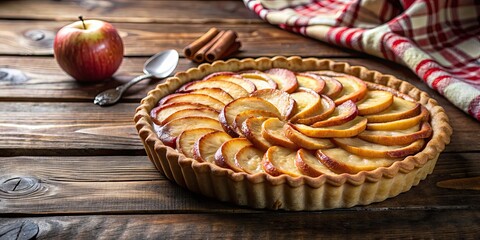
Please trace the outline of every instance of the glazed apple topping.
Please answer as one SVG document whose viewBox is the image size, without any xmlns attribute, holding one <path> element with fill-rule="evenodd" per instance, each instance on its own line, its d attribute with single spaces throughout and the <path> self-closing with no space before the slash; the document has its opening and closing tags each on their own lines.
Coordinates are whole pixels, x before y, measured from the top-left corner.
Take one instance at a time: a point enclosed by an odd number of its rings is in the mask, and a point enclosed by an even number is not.
<svg viewBox="0 0 480 240">
<path fill-rule="evenodd" d="M 355 76 L 329 71 L 294 72 L 287 69 L 274 68 L 266 71 L 252 70 L 240 72 L 223 72 L 213 73 L 201 79 L 185 84 L 175 93 L 163 97 L 156 108 L 151 111 L 151 117 L 160 140 L 167 146 L 172 147 L 187 157 L 234 171 L 250 174 L 265 173 L 275 176 L 284 175 L 317 177 L 323 175 L 352 174 L 388 166 L 422 150 L 432 134 L 432 128 L 429 123 L 429 113 L 426 108 L 392 89 L 365 82 Z"/>
</svg>

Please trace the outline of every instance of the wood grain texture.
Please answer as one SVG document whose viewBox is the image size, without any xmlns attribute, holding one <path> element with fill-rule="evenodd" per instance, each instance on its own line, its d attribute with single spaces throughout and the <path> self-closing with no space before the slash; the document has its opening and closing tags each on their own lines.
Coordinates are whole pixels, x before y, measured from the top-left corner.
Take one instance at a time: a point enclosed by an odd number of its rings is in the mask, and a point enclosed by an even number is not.
<svg viewBox="0 0 480 240">
<path fill-rule="evenodd" d="M 0 156 L 13 155 L 99 155 L 113 154 L 140 155 L 146 154 L 133 125 L 133 115 L 137 104 L 119 104 L 105 109 L 91 103 L 18 103 L 0 102 Z"/>
<path fill-rule="evenodd" d="M 478 225 L 480 218 L 480 212 L 465 210 L 420 211 L 416 210 L 402 211 L 385 211 L 367 212 L 345 211 L 340 210 L 306 213 L 265 213 L 261 212 L 253 213 L 199 214 L 125 215 L 40 217 L 14 219 L 0 218 L 0 222 L 7 224 L 14 224 L 20 222 L 29 222 L 37 224 L 39 228 L 38 239 L 67 239 L 73 236 L 78 239 L 225 239 L 348 239 L 358 237 L 362 239 L 396 239 L 401 238 L 424 239 L 478 239 L 480 232 Z"/>
<path fill-rule="evenodd" d="M 284 55 L 298 55 L 309 56 L 313 54 L 320 56 L 357 56 L 362 54 L 347 49 L 343 49 L 292 33 L 283 30 L 271 25 L 263 24 L 220 24 L 216 23 L 194 24 L 126 23 L 112 23 L 117 29 L 124 43 L 125 56 L 149 56 L 159 51 L 167 49 L 175 49 L 182 54 L 182 49 L 213 27 L 223 30 L 232 30 L 238 33 L 238 39 L 242 44 L 241 50 L 236 56 L 242 57 L 259 56 L 274 56 L 280 53 Z M 37 55 L 53 55 L 53 40 L 58 29 L 72 22 L 30 21 L 20 20 L 16 21 L 0 20 L 0 39 L 0 54 Z"/>
<path fill-rule="evenodd" d="M 43 0 L 15 0 L 5 1 L 0 1 L 0 18 L 15 19 L 48 20 L 55 21 L 62 20 L 75 21 L 80 14 L 87 18 L 91 18 L 106 20 L 112 22 L 141 22 L 150 23 L 154 22 L 175 23 L 197 23 L 220 22 L 228 22 L 242 24 L 256 22 L 262 22 L 259 18 L 245 7 L 242 1 L 181 1 L 174 0 L 166 1 L 131 1 L 125 0 L 103 1 L 81 0 L 65 0 L 61 1 Z"/>
<path fill-rule="evenodd" d="M 0 191 L 0 212 L 6 214 L 57 214 L 141 213 L 146 211 L 152 213 L 160 213 L 241 212 L 254 212 L 258 210 L 235 206 L 228 203 L 224 203 L 195 194 L 174 184 L 156 172 L 153 166 L 146 157 L 116 156 L 94 157 L 75 157 L 18 157 L 0 158 L 0 187 L 6 180 L 18 177 L 29 178 L 35 180 L 35 186 L 20 192 L 12 192 Z M 425 210 L 436 209 L 440 210 L 469 209 L 476 211 L 480 210 L 479 191 L 446 189 L 435 186 L 437 182 L 455 178 L 460 178 L 480 175 L 480 164 L 475 153 L 445 153 L 441 155 L 433 174 L 409 191 L 391 199 L 366 206 L 356 206 L 347 211 Z"/>
</svg>

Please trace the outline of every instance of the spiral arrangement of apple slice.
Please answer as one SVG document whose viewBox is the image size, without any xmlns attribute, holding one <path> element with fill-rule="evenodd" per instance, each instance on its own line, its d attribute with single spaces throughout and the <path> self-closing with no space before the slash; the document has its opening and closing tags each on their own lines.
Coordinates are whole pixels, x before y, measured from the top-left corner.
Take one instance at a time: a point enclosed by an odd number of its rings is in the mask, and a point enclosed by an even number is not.
<svg viewBox="0 0 480 240">
<path fill-rule="evenodd" d="M 354 174 L 360 172 L 388 166 L 421 150 L 432 133 L 432 129 L 429 123 L 429 112 L 422 105 L 387 87 L 365 82 L 358 78 L 346 74 L 328 71 L 293 72 L 287 69 L 274 68 L 266 71 L 253 70 L 241 72 L 217 72 L 183 86 L 175 93 L 166 96 L 160 100 L 158 106 L 152 110 L 151 117 L 160 140 L 166 145 L 174 148 L 181 153 L 200 162 L 207 162 L 238 172 L 253 174 L 264 172 L 273 176 L 283 175 L 317 177 L 324 174 L 333 175 L 344 173 Z"/>
</svg>

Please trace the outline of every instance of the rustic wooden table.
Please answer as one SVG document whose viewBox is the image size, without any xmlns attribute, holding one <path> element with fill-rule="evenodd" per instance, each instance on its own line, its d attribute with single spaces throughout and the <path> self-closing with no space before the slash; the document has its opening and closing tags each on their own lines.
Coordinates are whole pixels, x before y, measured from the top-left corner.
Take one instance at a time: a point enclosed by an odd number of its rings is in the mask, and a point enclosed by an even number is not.
<svg viewBox="0 0 480 240">
<path fill-rule="evenodd" d="M 412 238 L 478 238 L 480 234 L 480 140 L 480 124 L 459 110 L 427 86 L 407 68 L 360 53 L 335 47 L 285 31 L 265 23 L 245 8 L 240 0 L 210 1 L 156 1 L 138 0 L 95 1 L 87 0 L 74 1 L 18 0 L 14 1 L 0 1 L 0 239 L 33 238 L 49 239 L 92 238 L 136 239 L 153 238 L 180 238 L 191 239 L 224 238 L 397 238 L 408 236 Z M 236 30 L 243 45 L 242 52 L 235 56 L 239 58 L 282 55 L 326 58 L 363 66 L 396 76 L 413 84 L 430 94 L 446 109 L 454 129 L 452 140 L 440 157 L 434 173 L 408 192 L 380 203 L 344 209 L 310 212 L 295 212 L 256 210 L 216 201 L 194 194 L 172 183 L 157 172 L 146 156 L 133 124 L 134 111 L 139 102 L 158 82 L 154 80 L 143 82 L 131 88 L 120 104 L 103 108 L 93 104 L 92 99 L 98 92 L 120 84 L 140 74 L 145 60 L 156 52 L 171 48 L 179 51 L 211 27 Z M 52 47 L 53 37 L 59 28 L 75 20 L 79 14 L 89 19 L 103 19 L 111 22 L 119 29 L 125 45 L 125 58 L 113 80 L 95 85 L 80 85 L 60 70 L 54 59 Z M 198 65 L 182 57 L 176 71 L 181 71 Z M 451 180 L 465 180 L 462 189 L 444 188 Z"/>
</svg>

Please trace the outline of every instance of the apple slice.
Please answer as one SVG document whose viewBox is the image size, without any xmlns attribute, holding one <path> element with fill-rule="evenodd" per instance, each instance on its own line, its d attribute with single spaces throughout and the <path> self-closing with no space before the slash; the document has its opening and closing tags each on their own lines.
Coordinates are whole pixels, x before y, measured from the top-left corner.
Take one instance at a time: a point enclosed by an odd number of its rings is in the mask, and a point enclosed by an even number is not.
<svg viewBox="0 0 480 240">
<path fill-rule="evenodd" d="M 225 104 L 227 104 L 232 101 L 234 100 L 232 96 L 223 90 L 219 88 L 202 88 L 200 89 L 196 89 L 191 91 L 191 93 L 208 95 L 209 96 L 214 98 L 220 101 Z"/>
<path fill-rule="evenodd" d="M 225 104 L 218 100 L 214 98 L 207 95 L 202 94 L 184 93 L 175 93 L 177 94 L 172 94 L 168 96 L 167 96 L 166 100 L 162 99 L 161 104 L 178 103 L 182 102 L 183 103 L 197 103 L 208 106 L 218 111 L 220 111 L 225 105 Z"/>
<path fill-rule="evenodd" d="M 189 129 L 184 131 L 177 137 L 176 142 L 176 147 L 177 151 L 185 155 L 186 157 L 193 158 L 193 147 L 195 142 L 201 137 L 211 132 L 216 132 L 217 130 L 210 128 L 196 128 L 194 129 Z"/>
<path fill-rule="evenodd" d="M 314 115 L 310 117 L 302 118 L 296 120 L 296 123 L 305 124 L 309 125 L 322 120 L 328 117 L 334 112 L 335 108 L 335 103 L 330 98 L 325 95 L 320 95 L 321 99 L 322 109 Z"/>
<path fill-rule="evenodd" d="M 245 172 L 250 174 L 261 173 L 259 172 L 264 172 L 262 165 L 262 159 L 264 155 L 264 152 L 258 149 L 252 145 L 245 147 L 241 149 L 236 153 L 234 157 L 236 166 L 243 170 Z"/>
<path fill-rule="evenodd" d="M 362 171 L 370 171 L 382 167 L 387 167 L 391 165 L 395 162 L 402 159 L 382 158 L 375 158 L 358 156 L 351 153 L 340 148 L 334 148 L 330 149 L 326 149 L 318 150 L 316 153 L 317 158 L 326 166 L 333 171 L 339 173 L 346 173 L 355 174 Z"/>
<path fill-rule="evenodd" d="M 161 105 L 151 110 L 151 117 L 153 122 L 158 125 L 162 125 L 162 122 L 171 115 L 177 112 L 185 109 L 206 108 L 207 108 L 214 111 L 217 111 L 205 105 L 200 104 L 196 103 L 173 103 L 169 104 Z"/>
<path fill-rule="evenodd" d="M 415 116 L 419 114 L 421 110 L 421 104 L 412 102 L 398 97 L 394 97 L 393 103 L 385 110 L 376 114 L 369 115 L 365 115 L 369 123 L 389 122 L 392 121 L 408 118 Z"/>
<path fill-rule="evenodd" d="M 343 89 L 343 85 L 337 80 L 331 77 L 324 76 L 322 77 L 325 82 L 325 85 L 323 90 L 322 93 L 323 94 L 331 98 L 333 98 L 337 97 L 341 93 Z"/>
<path fill-rule="evenodd" d="M 255 85 L 257 90 L 268 89 L 277 89 L 277 83 L 270 77 L 266 74 L 260 71 L 254 70 L 250 70 L 252 71 L 247 71 L 240 74 L 242 77 L 246 79 L 251 81 Z"/>
<path fill-rule="evenodd" d="M 387 131 L 392 130 L 401 130 L 410 128 L 417 125 L 422 121 L 428 121 L 429 117 L 429 113 L 427 109 L 425 107 L 421 106 L 421 112 L 419 115 L 412 117 L 389 122 L 379 123 L 367 123 L 367 130 Z"/>
<path fill-rule="evenodd" d="M 186 109 L 180 110 L 172 114 L 164 120 L 161 122 L 163 126 L 164 125 L 173 120 L 185 117 L 194 117 L 192 116 L 201 117 L 206 117 L 218 120 L 218 113 L 216 110 L 209 108 L 193 108 L 191 109 Z"/>
<path fill-rule="evenodd" d="M 304 134 L 311 137 L 327 138 L 336 137 L 352 137 L 357 135 L 361 132 L 365 130 L 367 122 L 367 119 L 363 117 L 358 116 L 354 119 L 346 123 L 339 125 L 326 127 L 316 128 L 301 124 L 291 124 L 295 129 Z"/>
<path fill-rule="evenodd" d="M 275 68 L 265 71 L 265 73 L 269 76 L 277 83 L 279 89 L 288 93 L 293 93 L 298 87 L 298 83 L 297 79 L 295 75 L 292 71 L 286 69 L 280 68 Z"/>
<path fill-rule="evenodd" d="M 265 151 L 270 147 L 273 145 L 265 139 L 262 135 L 261 130 L 262 132 L 262 126 L 263 122 L 270 118 L 264 117 L 251 117 L 249 118 L 243 122 L 241 129 L 242 134 L 255 146 L 261 150 Z"/>
<path fill-rule="evenodd" d="M 275 89 L 264 89 L 262 90 L 258 90 L 252 93 L 250 96 L 257 97 L 261 98 L 273 104 L 278 110 L 281 114 L 282 115 L 282 119 L 288 119 L 293 113 L 295 106 L 295 102 L 293 98 L 288 94 L 282 91 Z"/>
<path fill-rule="evenodd" d="M 253 93 L 256 89 L 255 85 L 250 81 L 246 79 L 245 80 L 242 76 L 232 72 L 217 72 L 211 74 L 207 76 L 202 80 L 206 81 L 215 80 L 219 80 L 231 82 L 239 85 L 245 89 L 248 93 Z"/>
<path fill-rule="evenodd" d="M 326 119 L 315 123 L 310 126 L 315 127 L 323 127 L 339 125 L 343 124 L 352 120 L 356 117 L 358 112 L 357 110 L 357 106 L 353 101 L 349 100 L 345 102 L 344 102 L 335 108 L 335 109 L 328 119 Z"/>
<path fill-rule="evenodd" d="M 280 118 L 280 115 L 275 115 L 277 114 L 268 111 L 258 110 L 247 110 L 237 114 L 233 123 L 233 127 L 237 133 L 242 134 L 241 129 L 243 122 L 247 119 L 251 117 L 263 117 Z"/>
<path fill-rule="evenodd" d="M 211 128 L 219 131 L 223 131 L 222 127 L 218 120 L 213 119 L 206 117 L 186 117 L 173 120 L 158 129 L 157 132 L 160 140 L 166 145 L 171 147 L 175 147 L 176 142 L 176 138 L 184 131 L 189 129 L 202 128 Z"/>
<path fill-rule="evenodd" d="M 285 135 L 283 128 L 285 124 L 284 122 L 283 122 L 277 118 L 270 118 L 263 122 L 262 126 L 262 130 L 261 133 L 264 138 L 273 145 L 278 145 L 292 149 L 298 149 L 298 146 L 288 138 Z"/>
<path fill-rule="evenodd" d="M 296 151 L 291 149 L 277 146 L 273 146 L 268 149 L 264 155 L 262 162 L 263 167 L 265 172 L 273 176 L 278 176 L 282 174 L 286 174 L 295 177 L 303 175 L 298 169 L 295 164 L 296 155 Z"/>
<path fill-rule="evenodd" d="M 237 84 L 230 82 L 222 80 L 210 80 L 206 81 L 199 81 L 191 82 L 182 86 L 178 91 L 178 92 L 182 92 L 192 90 L 207 88 L 213 88 L 211 87 L 219 88 L 226 92 L 235 99 L 248 96 L 249 94 L 244 88 Z"/>
<path fill-rule="evenodd" d="M 223 143 L 220 148 L 219 148 L 215 154 L 215 164 L 221 167 L 231 169 L 236 172 L 242 172 L 243 170 L 236 165 L 235 162 L 235 154 L 241 149 L 247 146 L 252 146 L 252 144 L 247 139 L 243 138 L 234 138 Z"/>
<path fill-rule="evenodd" d="M 290 96 L 294 99 L 296 104 L 294 114 L 290 119 L 291 122 L 295 122 L 300 119 L 312 117 L 317 116 L 319 112 L 321 112 L 323 107 L 322 104 L 322 98 L 314 91 L 310 89 L 301 87 L 303 88 L 298 88 L 297 92 L 291 94 Z"/>
<path fill-rule="evenodd" d="M 355 102 L 362 100 L 365 96 L 368 91 L 367 90 L 367 86 L 364 81 L 355 77 L 349 75 L 345 75 L 341 77 L 336 77 L 337 80 L 342 84 L 343 88 L 341 92 L 337 97 L 333 98 L 334 101 L 336 105 L 338 105 L 346 101 L 351 100 Z"/>
<path fill-rule="evenodd" d="M 234 136 L 240 134 L 236 132 L 233 123 L 236 116 L 242 112 L 249 110 L 259 110 L 271 112 L 276 115 L 280 115 L 280 114 L 275 106 L 269 102 L 261 98 L 257 97 L 243 97 L 245 98 L 240 98 L 233 101 L 226 105 L 220 112 L 219 119 L 226 132 Z"/>
<path fill-rule="evenodd" d="M 378 113 L 388 108 L 393 102 L 393 94 L 389 92 L 383 91 L 379 91 L 372 90 L 368 91 L 364 99 L 358 102 L 357 105 L 358 109 L 358 113 L 361 115 L 373 114 Z"/>
<path fill-rule="evenodd" d="M 297 73 L 296 76 L 298 83 L 299 87 L 304 87 L 312 90 L 319 94 L 322 92 L 325 86 L 325 81 L 319 76 L 315 74 L 309 73 Z"/>
<path fill-rule="evenodd" d="M 199 138 L 195 143 L 193 149 L 193 155 L 196 160 L 200 162 L 204 162 L 215 163 L 215 154 L 222 144 L 229 140 L 233 138 L 226 133 L 218 131 L 219 132 L 214 132 L 208 133 Z"/>
<path fill-rule="evenodd" d="M 358 135 L 359 138 L 369 142 L 376 143 L 384 145 L 405 145 L 410 144 L 415 141 L 419 139 L 428 138 L 432 135 L 432 128 L 428 122 L 424 122 L 419 130 L 418 125 L 408 129 L 403 130 L 399 130 L 393 131 L 395 130 L 385 131 L 372 131 L 368 130 L 364 131 Z"/>
<path fill-rule="evenodd" d="M 307 136 L 294 129 L 291 125 L 287 124 L 285 125 L 284 126 L 284 132 L 285 136 L 297 145 L 303 148 L 311 150 L 324 149 L 328 148 L 332 148 L 335 146 L 329 139 L 315 138 Z"/>
<path fill-rule="evenodd" d="M 326 166 L 321 162 L 319 160 L 316 156 L 312 154 L 308 151 L 304 149 L 299 149 L 296 156 L 295 163 L 296 166 L 302 174 L 312 177 L 317 177 L 325 174 L 328 175 L 337 175 L 336 173 L 332 171 Z"/>
<path fill-rule="evenodd" d="M 360 156 L 378 158 L 402 158 L 416 153 L 423 148 L 425 140 L 421 139 L 417 140 L 412 143 L 408 145 L 401 145 L 387 146 L 373 143 L 365 141 L 359 138 L 332 138 L 332 142 L 341 148 L 349 152 Z"/>
</svg>

